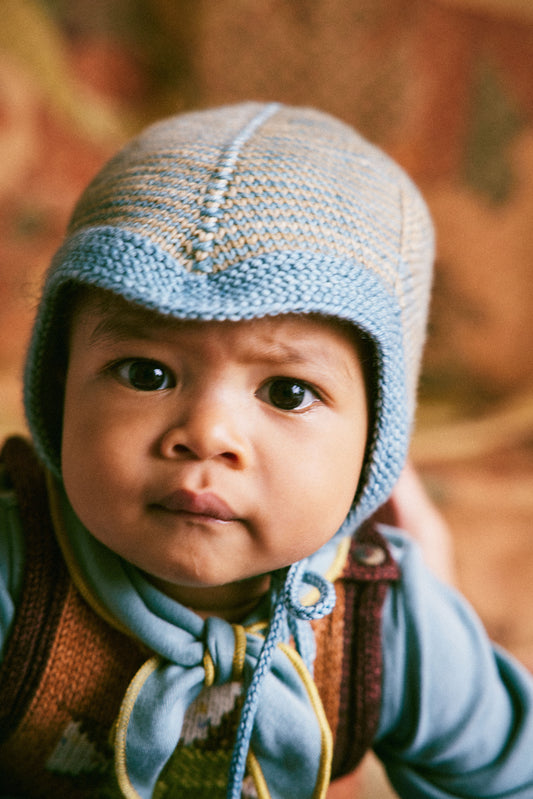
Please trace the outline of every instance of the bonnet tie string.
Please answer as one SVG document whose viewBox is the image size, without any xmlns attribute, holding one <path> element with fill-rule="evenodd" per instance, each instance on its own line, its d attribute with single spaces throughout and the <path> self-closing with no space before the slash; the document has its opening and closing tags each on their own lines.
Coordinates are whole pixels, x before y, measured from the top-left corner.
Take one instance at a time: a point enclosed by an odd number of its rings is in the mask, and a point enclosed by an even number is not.
<svg viewBox="0 0 533 799">
<path fill-rule="evenodd" d="M 260 696 L 260 690 L 266 673 L 270 666 L 275 648 L 283 638 L 288 625 L 288 614 L 299 620 L 309 621 L 322 618 L 330 613 L 334 608 L 336 597 L 334 586 L 328 580 L 317 573 L 305 571 L 305 561 L 300 561 L 281 573 L 273 575 L 273 594 L 275 605 L 271 623 L 247 692 L 241 715 L 230 767 L 227 799 L 240 799 L 247 758 L 255 716 Z M 300 597 L 304 583 L 319 589 L 319 598 L 314 604 L 306 606 L 302 604 Z"/>
</svg>

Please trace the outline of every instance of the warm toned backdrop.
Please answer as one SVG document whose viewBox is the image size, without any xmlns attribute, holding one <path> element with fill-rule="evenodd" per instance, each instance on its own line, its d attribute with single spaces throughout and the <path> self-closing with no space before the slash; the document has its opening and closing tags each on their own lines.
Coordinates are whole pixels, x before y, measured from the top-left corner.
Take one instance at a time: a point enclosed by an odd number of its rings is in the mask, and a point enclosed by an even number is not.
<svg viewBox="0 0 533 799">
<path fill-rule="evenodd" d="M 185 108 L 252 98 L 316 105 L 354 124 L 401 162 L 422 188 L 436 220 L 438 255 L 434 301 L 413 457 L 451 525 L 456 547 L 459 584 L 479 610 L 491 633 L 533 668 L 533 531 L 533 221 L 533 2 L 525 0 L 209 0 L 2 0 L 0 32 L 0 435 L 24 428 L 19 389 L 21 364 L 41 275 L 60 239 L 74 199 L 101 163 L 130 135 L 151 119 Z"/>
</svg>

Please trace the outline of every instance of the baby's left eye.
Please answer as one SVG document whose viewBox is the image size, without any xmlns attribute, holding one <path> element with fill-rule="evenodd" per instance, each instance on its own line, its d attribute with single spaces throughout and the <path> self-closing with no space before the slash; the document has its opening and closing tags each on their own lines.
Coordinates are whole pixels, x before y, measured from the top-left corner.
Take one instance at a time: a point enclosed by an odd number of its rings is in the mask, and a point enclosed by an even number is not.
<svg viewBox="0 0 533 799">
<path fill-rule="evenodd" d="M 147 359 L 126 359 L 113 365 L 112 370 L 113 374 L 124 384 L 138 391 L 143 391 L 147 392 L 164 390 L 175 386 L 175 378 L 171 371 L 165 366 L 159 362 Z"/>
<path fill-rule="evenodd" d="M 256 395 L 261 400 L 281 410 L 291 411 L 298 410 L 302 410 L 317 402 L 319 398 L 316 392 L 306 383 L 292 378 L 277 377 L 271 379 L 261 386 Z"/>
</svg>

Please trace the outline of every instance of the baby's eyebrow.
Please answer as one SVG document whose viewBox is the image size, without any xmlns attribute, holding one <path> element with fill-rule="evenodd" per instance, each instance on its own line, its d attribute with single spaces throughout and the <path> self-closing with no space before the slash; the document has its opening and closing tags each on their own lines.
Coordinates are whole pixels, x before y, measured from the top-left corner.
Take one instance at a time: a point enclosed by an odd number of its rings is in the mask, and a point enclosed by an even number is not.
<svg viewBox="0 0 533 799">
<path fill-rule="evenodd" d="M 309 361 L 309 353 L 302 353 L 301 349 L 284 342 L 266 343 L 262 342 L 258 347 L 251 350 L 250 355 L 251 360 L 261 359 L 267 361 L 277 363 L 305 363 Z"/>
<path fill-rule="evenodd" d="M 133 339 L 144 339 L 149 340 L 155 338 L 160 332 L 175 326 L 176 321 L 156 320 L 147 320 L 140 314 L 129 314 L 113 315 L 109 314 L 103 317 L 94 328 L 89 338 L 91 346 L 103 343 L 125 341 Z"/>
<path fill-rule="evenodd" d="M 342 374 L 349 376 L 353 373 L 350 361 L 321 344 L 313 344 L 293 346 L 288 342 L 274 342 L 259 345 L 259 348 L 250 353 L 250 361 L 257 360 L 262 360 L 275 366 L 286 367 L 299 366 L 318 368 L 324 375 L 331 374 L 338 376 Z"/>
<path fill-rule="evenodd" d="M 250 340 L 240 353 L 243 361 L 251 363 L 261 362 L 282 368 L 298 366 L 318 368 L 324 375 L 329 374 L 351 376 L 353 369 L 351 361 L 333 352 L 326 346 L 320 343 L 312 342 L 293 344 L 289 341 L 268 337 L 259 341 L 252 334 Z M 167 318 L 137 311 L 130 313 L 123 311 L 119 313 L 106 313 L 96 324 L 89 337 L 90 346 L 97 346 L 135 340 L 155 341 L 160 336 L 178 329 L 186 329 L 188 324 L 186 320 Z"/>
</svg>

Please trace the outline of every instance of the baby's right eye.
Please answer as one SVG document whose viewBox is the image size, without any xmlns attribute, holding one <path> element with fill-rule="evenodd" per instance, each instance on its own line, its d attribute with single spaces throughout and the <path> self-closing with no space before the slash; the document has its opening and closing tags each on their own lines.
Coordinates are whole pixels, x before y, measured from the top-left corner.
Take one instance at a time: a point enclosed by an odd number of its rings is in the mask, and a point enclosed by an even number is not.
<svg viewBox="0 0 533 799">
<path fill-rule="evenodd" d="M 120 382 L 138 391 L 150 392 L 163 390 L 174 387 L 176 383 L 173 373 L 165 366 L 159 362 L 148 359 L 127 359 L 116 363 L 112 366 L 110 371 L 117 377 Z"/>
<path fill-rule="evenodd" d="M 303 381 L 297 379 L 284 377 L 274 377 L 267 381 L 259 390 L 256 395 L 263 401 L 281 410 L 288 411 L 303 411 L 320 401 L 317 393 L 310 385 Z"/>
</svg>

